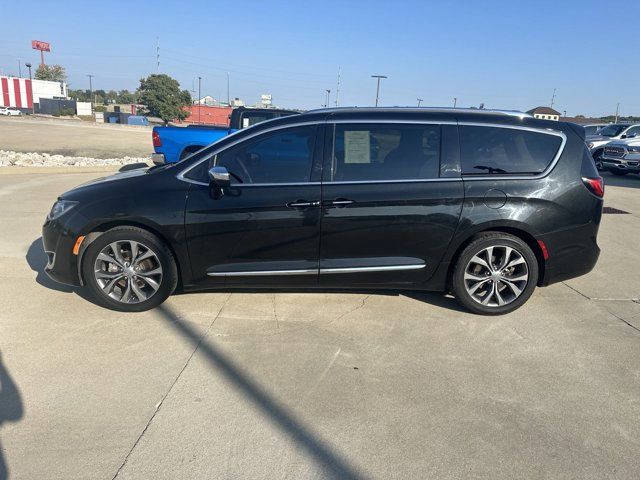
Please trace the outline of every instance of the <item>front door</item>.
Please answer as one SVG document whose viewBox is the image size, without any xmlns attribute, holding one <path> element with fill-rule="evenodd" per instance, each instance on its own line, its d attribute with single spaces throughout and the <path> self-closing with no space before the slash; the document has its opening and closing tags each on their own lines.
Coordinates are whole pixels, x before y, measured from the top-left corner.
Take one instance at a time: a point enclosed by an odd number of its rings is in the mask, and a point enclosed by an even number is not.
<svg viewBox="0 0 640 480">
<path fill-rule="evenodd" d="M 326 128 L 329 133 L 325 148 L 325 160 L 323 190 L 323 212 L 321 225 L 320 284 L 326 286 L 348 285 L 359 286 L 378 285 L 417 286 L 427 281 L 438 266 L 457 227 L 464 197 L 463 186 L 457 168 L 457 131 L 454 125 L 403 123 L 337 123 Z"/>
<path fill-rule="evenodd" d="M 228 169 L 232 178 L 232 186 L 221 191 L 215 187 L 193 184 L 188 195 L 185 223 L 194 282 L 214 285 L 317 285 L 318 270 L 321 186 L 320 181 L 321 142 L 315 142 L 320 128 L 316 124 L 278 129 L 249 138 L 218 153 L 211 162 Z"/>
</svg>

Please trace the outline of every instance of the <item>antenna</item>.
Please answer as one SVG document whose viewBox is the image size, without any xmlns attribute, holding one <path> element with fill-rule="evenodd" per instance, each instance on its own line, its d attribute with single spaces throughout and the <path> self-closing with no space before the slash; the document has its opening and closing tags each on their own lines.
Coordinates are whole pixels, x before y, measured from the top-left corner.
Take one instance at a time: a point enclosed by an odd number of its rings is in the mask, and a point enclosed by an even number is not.
<svg viewBox="0 0 640 480">
<path fill-rule="evenodd" d="M 341 69 L 339 66 L 338 70 L 337 81 L 336 93 L 335 102 L 335 106 L 338 107 L 339 103 L 339 99 L 340 83 L 341 77 L 340 79 Z"/>
</svg>

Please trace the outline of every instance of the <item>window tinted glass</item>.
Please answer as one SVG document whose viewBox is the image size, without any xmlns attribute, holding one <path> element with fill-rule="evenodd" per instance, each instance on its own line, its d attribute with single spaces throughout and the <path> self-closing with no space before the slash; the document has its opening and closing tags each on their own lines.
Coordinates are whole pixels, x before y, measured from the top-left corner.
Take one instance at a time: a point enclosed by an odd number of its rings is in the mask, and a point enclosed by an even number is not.
<svg viewBox="0 0 640 480">
<path fill-rule="evenodd" d="M 330 180 L 339 181 L 391 180 L 437 178 L 439 173 L 440 145 L 440 127 L 436 125 L 358 124 L 336 124 L 331 173 Z"/>
<path fill-rule="evenodd" d="M 225 150 L 217 155 L 216 164 L 227 168 L 233 175 L 232 183 L 280 183 L 303 182 L 309 181 L 310 177 L 316 131 L 316 126 L 305 126 L 268 133 L 248 140 Z"/>
<path fill-rule="evenodd" d="M 640 135 L 640 126 L 636 126 L 638 127 L 633 127 L 628 129 L 625 133 L 627 136 L 636 135 Z"/>
<path fill-rule="evenodd" d="M 551 162 L 557 153 L 562 141 L 559 136 L 511 128 L 470 126 L 460 126 L 460 135 L 462 174 L 491 174 L 535 174 L 543 172 Z"/>
</svg>

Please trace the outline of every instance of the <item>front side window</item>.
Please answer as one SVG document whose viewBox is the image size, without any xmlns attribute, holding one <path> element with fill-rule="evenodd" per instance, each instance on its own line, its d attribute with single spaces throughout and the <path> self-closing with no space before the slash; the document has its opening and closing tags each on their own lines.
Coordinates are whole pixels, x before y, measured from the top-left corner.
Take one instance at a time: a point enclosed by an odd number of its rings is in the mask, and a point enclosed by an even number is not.
<svg viewBox="0 0 640 480">
<path fill-rule="evenodd" d="M 625 135 L 628 137 L 636 136 L 640 135 L 640 126 L 634 126 L 636 127 L 632 127 L 625 131 Z"/>
<path fill-rule="evenodd" d="M 562 143 L 562 139 L 558 136 L 544 133 L 512 128 L 473 126 L 459 126 L 462 175 L 512 174 L 540 174 L 550 165 L 557 153 Z"/>
<path fill-rule="evenodd" d="M 216 157 L 215 165 L 226 167 L 232 175 L 232 183 L 254 184 L 259 183 L 289 183 L 306 182 L 310 180 L 316 131 L 316 126 L 312 125 L 279 130 L 254 137 L 220 152 Z"/>
<path fill-rule="evenodd" d="M 440 159 L 440 127 L 436 125 L 360 124 L 337 124 L 335 128 L 330 181 L 364 181 L 430 179 L 439 177 Z"/>
<path fill-rule="evenodd" d="M 620 134 L 627 127 L 623 125 L 608 125 L 600 130 L 599 135 L 607 137 L 614 137 Z"/>
</svg>

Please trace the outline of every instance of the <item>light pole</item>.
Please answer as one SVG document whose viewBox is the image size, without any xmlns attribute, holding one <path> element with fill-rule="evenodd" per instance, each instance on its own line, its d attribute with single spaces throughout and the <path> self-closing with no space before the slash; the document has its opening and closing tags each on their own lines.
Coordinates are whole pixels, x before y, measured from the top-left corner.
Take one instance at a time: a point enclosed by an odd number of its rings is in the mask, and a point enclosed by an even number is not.
<svg viewBox="0 0 640 480">
<path fill-rule="evenodd" d="M 327 108 L 329 104 L 330 93 L 331 91 L 330 89 L 326 89 L 326 97 L 325 108 Z"/>
<path fill-rule="evenodd" d="M 385 79 L 389 77 L 382 75 L 373 75 L 370 77 L 378 79 L 377 80 L 377 84 L 376 95 L 375 106 L 378 107 L 379 96 L 380 82 L 381 79 Z"/>
<path fill-rule="evenodd" d="M 417 106 L 420 107 L 421 103 L 424 100 L 420 98 L 417 98 Z"/>
<path fill-rule="evenodd" d="M 201 121 L 201 109 L 202 105 L 201 100 L 201 78 L 203 78 L 199 76 L 198 79 L 198 123 L 202 122 Z"/>
<path fill-rule="evenodd" d="M 90 90 L 90 101 L 92 104 L 92 108 L 95 101 L 94 97 L 93 99 L 92 79 L 95 76 L 91 74 L 87 74 L 88 78 L 89 76 Z"/>
<path fill-rule="evenodd" d="M 28 68 L 29 72 L 29 79 L 32 80 L 31 69 L 32 66 L 31 63 L 27 62 L 26 64 L 25 62 L 25 66 Z"/>
</svg>

